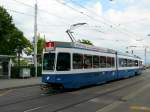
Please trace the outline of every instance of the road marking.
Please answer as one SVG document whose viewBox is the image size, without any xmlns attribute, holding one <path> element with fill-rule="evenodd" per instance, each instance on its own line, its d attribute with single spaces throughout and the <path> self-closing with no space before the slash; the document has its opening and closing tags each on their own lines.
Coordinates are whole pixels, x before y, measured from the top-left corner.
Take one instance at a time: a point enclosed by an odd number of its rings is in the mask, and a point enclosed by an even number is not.
<svg viewBox="0 0 150 112">
<path fill-rule="evenodd" d="M 140 106 L 130 106 L 130 109 L 134 110 L 138 110 L 149 111 L 150 112 L 150 107 Z"/>
<path fill-rule="evenodd" d="M 95 112 L 108 112 L 122 104 L 124 102 L 118 101 L 115 102 L 109 105 L 104 107 L 104 108 L 98 110 Z"/>
<path fill-rule="evenodd" d="M 23 111 L 25 112 L 29 112 L 42 108 L 44 106 L 40 106 L 40 107 L 33 108 L 28 110 Z"/>
<path fill-rule="evenodd" d="M 37 107 L 33 108 L 23 111 L 24 112 L 29 112 L 37 110 L 45 107 L 49 106 L 49 104 L 45 105 L 44 105 Z"/>
<path fill-rule="evenodd" d="M 14 90 L 8 90 L 0 94 L 0 96 L 3 96 L 13 91 Z"/>
<path fill-rule="evenodd" d="M 92 102 L 93 102 L 97 103 L 101 101 L 100 100 L 99 98 L 95 98 L 90 100 Z"/>
<path fill-rule="evenodd" d="M 80 91 L 78 89 L 77 91 L 69 92 L 67 93 L 76 94 L 80 94 Z"/>
</svg>

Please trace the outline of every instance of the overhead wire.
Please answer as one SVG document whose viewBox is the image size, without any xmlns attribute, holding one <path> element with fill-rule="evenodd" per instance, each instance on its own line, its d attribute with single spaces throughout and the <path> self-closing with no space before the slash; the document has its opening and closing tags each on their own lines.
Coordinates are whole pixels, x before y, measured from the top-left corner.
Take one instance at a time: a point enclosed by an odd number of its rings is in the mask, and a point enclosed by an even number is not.
<svg viewBox="0 0 150 112">
<path fill-rule="evenodd" d="M 40 8 L 38 8 L 38 11 L 43 12 L 49 15 L 49 16 L 53 16 L 59 19 L 59 21 L 60 21 L 66 24 L 67 23 L 69 22 L 65 21 L 68 19 L 66 18 L 61 17 L 63 16 L 56 15 L 56 14 L 45 10 Z M 12 0 L 20 4 L 34 9 L 34 6 L 27 4 L 23 2 L 16 0 Z"/>
<path fill-rule="evenodd" d="M 25 6 L 32 8 L 34 8 L 34 6 L 27 4 L 23 2 L 16 0 L 12 0 L 14 1 Z"/>
<path fill-rule="evenodd" d="M 93 18 L 95 17 L 90 16 L 87 14 L 83 12 L 78 10 L 78 9 L 72 7 L 66 3 L 62 2 L 58 0 L 55 0 L 56 2 L 69 8 L 75 11 L 76 12 L 81 14 L 82 15 L 86 16 L 91 19 L 95 21 L 97 21 L 97 19 Z M 107 23 L 102 23 L 105 24 Z M 102 21 L 101 20 L 101 22 L 102 22 Z"/>
<path fill-rule="evenodd" d="M 12 12 L 24 15 L 28 16 L 32 16 L 33 18 L 34 15 L 26 13 L 19 11 L 11 9 L 5 8 L 8 10 Z M 42 24 L 38 24 L 38 25 L 46 27 L 65 27 L 62 25 L 48 25 L 50 26 L 46 25 L 48 26 Z M 46 13 L 50 15 L 52 15 L 56 17 L 60 18 L 60 16 L 56 16 L 50 13 L 49 12 L 42 9 L 38 9 L 41 11 Z M 29 5 L 19 1 L 15 0 L 13 1 L 17 1 L 19 4 L 19 2 L 24 5 L 29 7 L 34 8 L 33 6 Z M 120 41 L 120 40 L 116 40 L 106 39 L 102 38 L 101 40 L 113 41 L 117 42 Z M 87 16 L 90 18 L 95 20 L 92 16 L 92 18 L 88 15 L 86 13 L 86 17 Z M 100 26 L 89 26 L 92 27 L 102 27 Z M 81 14 L 83 14 L 82 11 Z M 105 24 L 105 23 L 104 22 L 104 24 Z M 81 35 L 81 34 L 80 33 L 80 35 Z M 123 40 L 121 40 L 121 41 L 122 41 Z M 147 53 L 148 53 L 148 52 L 147 51 Z"/>
<path fill-rule="evenodd" d="M 61 17 L 49 12 L 50 11 L 48 11 L 38 8 L 38 10 L 46 13 L 50 15 L 52 15 L 60 19 L 60 18 L 63 19 Z M 25 6 L 32 8 L 34 8 L 34 7 L 28 4 L 26 4 L 23 2 L 21 2 L 17 0 L 12 0 L 14 1 Z M 52 25 L 48 26 L 40 24 L 38 25 L 42 26 L 49 27 Z M 71 7 L 69 8 L 71 8 L 75 11 L 77 10 Z M 69 22 L 66 22 L 66 19 L 64 19 L 67 24 Z M 89 16 L 91 19 L 95 19 L 93 18 L 92 18 Z M 80 13 L 82 13 L 81 11 Z M 86 16 L 88 16 L 87 14 Z M 78 10 L 78 12 L 79 12 L 79 11 Z M 54 27 L 55 27 L 55 26 L 54 25 Z M 94 27 L 94 26 L 93 25 L 93 27 Z"/>
<path fill-rule="evenodd" d="M 75 8 L 74 8 L 69 5 L 67 5 L 67 3 L 60 2 L 59 0 L 55 0 L 56 2 L 65 6 L 75 11 L 76 12 L 80 13 L 82 15 L 86 16 L 92 20 L 95 21 L 103 23 L 104 25 L 108 25 L 110 27 L 111 27 L 113 26 L 106 24 L 108 23 L 101 22 L 103 21 L 98 20 L 95 18 L 91 16 L 88 16 L 90 15 L 83 13 L 85 12 L 80 11 Z M 94 30 L 98 32 L 100 31 L 96 30 Z"/>
<path fill-rule="evenodd" d="M 108 39 L 100 37 L 97 38 L 100 40 L 104 40 L 105 42 L 105 40 L 109 41 L 113 42 L 111 41 L 116 42 L 124 42 L 126 40 L 114 39 Z M 86 37 L 88 37 L 86 35 L 80 32 L 81 33 L 78 32 L 73 33 L 79 35 Z"/>
<path fill-rule="evenodd" d="M 31 17 L 35 16 L 33 15 L 19 11 L 7 8 L 5 8 L 5 9 L 10 11 L 16 13 L 28 16 L 33 16 Z"/>
<path fill-rule="evenodd" d="M 91 10 L 90 10 L 76 1 L 72 0 L 68 0 L 75 4 L 81 7 L 82 8 L 86 9 L 87 11 L 93 14 L 95 14 L 99 17 L 105 21 L 107 22 L 103 24 L 105 24 L 109 25 L 111 28 L 115 28 L 116 30 L 120 30 L 122 32 L 126 33 L 127 34 L 128 32 L 128 35 L 132 36 L 130 35 L 135 36 L 137 37 L 137 34 L 134 33 L 129 31 L 126 29 L 120 28 L 123 30 L 118 29 L 117 27 L 119 26 L 113 23 L 109 20 L 105 18 L 104 17 L 99 15 L 93 11 Z"/>
<path fill-rule="evenodd" d="M 76 10 L 76 9 L 68 5 L 67 6 L 73 10 L 94 20 L 98 20 L 90 16 L 88 14 L 86 14 L 80 11 Z M 24 2 L 21 2 L 17 0 L 12 0 L 25 6 L 24 6 L 31 7 L 31 8 L 34 8 L 34 6 L 28 4 L 26 4 Z M 15 13 L 24 14 L 24 15 L 28 15 L 28 16 L 35 16 L 30 14 L 28 14 L 23 12 L 17 11 L 16 10 L 8 9 L 9 10 L 16 13 Z M 40 11 L 44 12 L 50 15 L 52 15 L 54 16 L 60 18 L 60 16 L 54 15 L 53 14 L 45 10 L 42 9 L 39 9 Z M 45 25 L 45 27 L 50 27 L 50 26 L 47 26 Z M 40 24 L 39 25 L 44 26 L 44 25 Z M 58 0 L 55 0 L 60 3 Z M 100 32 L 100 31 L 97 30 L 97 32 Z M 63 3 L 64 5 L 66 5 L 65 3 Z M 106 25 L 106 23 L 102 23 Z M 85 8 L 84 6 L 81 7 Z M 72 2 L 73 0 L 71 0 Z M 111 27 L 111 25 L 110 26 Z M 62 3 L 61 3 L 62 4 Z M 102 22 L 102 21 L 101 21 Z M 57 26 L 56 27 L 57 27 Z M 60 26 L 59 26 L 60 27 Z M 96 31 L 96 30 L 95 30 Z M 101 32 L 102 33 L 102 32 Z"/>
<path fill-rule="evenodd" d="M 60 2 L 60 0 L 54 0 L 63 5 L 64 5 L 69 8 L 77 12 L 90 18 L 97 21 L 97 19 L 91 16 L 90 16 L 87 14 L 83 12 L 78 10 L 78 9 L 72 7 L 66 3 Z M 78 4 L 80 7 L 86 9 L 88 12 L 89 10 L 87 8 L 79 4 Z M 104 25 L 108 24 L 106 23 L 102 21 L 101 21 Z M 69 0 L 75 3 L 78 3 L 72 0 Z M 99 19 L 99 21 L 100 21 L 100 20 Z M 111 25 L 110 26 L 111 28 Z"/>
<path fill-rule="evenodd" d="M 38 8 L 38 10 L 46 13 L 52 16 L 52 15 L 60 19 L 61 18 L 62 20 L 62 17 L 59 16 L 49 12 L 50 11 L 48 11 L 41 9 Z M 31 5 L 27 4 L 23 2 L 21 2 L 17 0 L 12 0 L 14 1 L 25 6 L 32 8 L 35 8 Z M 82 14 L 82 12 L 80 12 L 75 9 L 71 7 L 68 7 L 75 11 L 77 11 L 77 12 Z M 96 19 L 86 14 L 83 14 L 89 17 L 90 18 L 95 20 Z M 67 23 L 69 22 L 66 22 L 66 19 L 64 19 L 66 24 Z M 43 24 L 43 26 L 44 26 L 44 25 Z M 99 31 L 98 30 L 98 32 L 99 32 Z"/>
</svg>

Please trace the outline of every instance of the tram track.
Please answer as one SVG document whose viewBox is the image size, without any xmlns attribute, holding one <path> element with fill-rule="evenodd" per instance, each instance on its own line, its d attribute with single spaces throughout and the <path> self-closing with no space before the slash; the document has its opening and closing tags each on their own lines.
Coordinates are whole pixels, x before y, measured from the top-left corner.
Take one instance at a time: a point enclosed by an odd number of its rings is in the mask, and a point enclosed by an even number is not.
<svg viewBox="0 0 150 112">
<path fill-rule="evenodd" d="M 138 83 L 142 81 L 146 79 L 140 79 L 140 80 L 132 82 L 132 83 L 125 84 L 125 85 L 118 87 L 114 89 L 109 90 L 111 89 L 109 88 L 103 92 L 99 94 L 86 99 L 73 103 L 69 105 L 64 106 L 53 111 L 51 112 L 59 112 L 59 111 L 67 109 L 72 107 L 86 102 L 90 100 L 95 98 L 104 96 L 117 91 L 121 90 L 133 85 L 140 84 Z M 29 111 L 28 110 L 23 112 L 26 112 L 36 111 L 36 110 L 49 107 L 51 105 L 44 105 L 42 106 L 30 109 L 29 110 Z M 121 98 L 120 101 L 122 101 Z"/>
<path fill-rule="evenodd" d="M 7 103 L 2 105 L 0 103 L 0 107 L 8 106 L 11 105 L 21 103 L 28 101 L 39 99 L 47 97 L 53 95 L 57 95 L 55 94 L 59 92 L 58 91 L 54 93 L 49 94 L 51 93 L 45 93 L 39 94 L 41 95 L 37 97 L 27 98 L 22 99 L 22 100 L 11 103 Z"/>
<path fill-rule="evenodd" d="M 124 83 L 126 84 L 123 83 L 123 85 L 120 85 L 116 87 L 113 86 L 113 89 L 112 86 L 109 87 L 97 95 L 95 95 L 85 99 L 81 99 L 80 101 L 77 101 L 71 104 L 64 106 L 53 111 L 54 112 L 58 112 L 58 111 L 66 109 L 76 105 L 81 104 L 95 98 L 103 96 L 114 92 L 117 91 L 124 89 L 130 86 L 135 85 L 141 82 L 145 82 L 143 81 L 148 79 L 147 78 L 143 78 L 143 76 L 138 76 L 140 77 L 134 77 L 138 79 L 134 80 L 133 82 L 131 77 L 131 79 L 126 79 L 124 80 L 129 80 L 129 83 L 128 84 Z M 63 94 L 67 94 L 68 92 L 64 93 L 57 93 L 41 95 L 37 97 L 27 98 L 22 99 L 22 100 L 10 103 L 5 103 L 7 104 L 0 105 L 0 107 L 6 107 L 10 105 L 17 105 L 22 103 L 29 102 L 35 100 L 41 100 L 47 97 L 47 98 L 51 95 L 52 95 L 56 94 L 54 95 Z M 37 108 L 34 110 L 38 109 L 36 110 L 41 109 L 49 106 L 51 105 L 46 104 L 48 105 L 42 105 L 38 108 Z M 109 86 L 109 84 L 113 84 L 113 82 L 112 82 L 108 83 Z M 118 81 L 120 82 L 124 81 L 122 80 Z M 117 80 L 115 84 L 118 83 Z M 104 85 L 108 85 L 106 84 L 104 84 Z M 76 90 L 79 91 L 81 90 Z M 87 89 L 89 89 L 88 87 Z"/>
<path fill-rule="evenodd" d="M 90 100 L 95 98 L 104 96 L 114 92 L 119 91 L 128 87 L 136 84 L 142 81 L 143 80 L 138 80 L 140 81 L 136 81 L 133 83 L 128 84 L 121 87 L 116 88 L 112 90 L 108 90 L 107 92 L 107 90 L 104 92 L 100 94 L 90 98 L 83 100 L 79 102 L 74 103 L 64 107 L 58 109 L 54 111 L 51 112 L 58 112 L 62 110 L 64 110 L 77 105 L 84 103 Z M 119 99 L 120 101 L 125 102 L 125 100 Z"/>
</svg>

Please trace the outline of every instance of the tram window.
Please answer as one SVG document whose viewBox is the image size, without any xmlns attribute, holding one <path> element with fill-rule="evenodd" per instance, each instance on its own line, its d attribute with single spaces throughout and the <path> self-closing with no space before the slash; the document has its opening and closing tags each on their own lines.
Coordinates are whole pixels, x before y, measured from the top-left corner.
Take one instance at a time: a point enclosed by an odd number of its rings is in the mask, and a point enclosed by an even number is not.
<svg viewBox="0 0 150 112">
<path fill-rule="evenodd" d="M 115 61 L 113 57 L 111 59 L 112 64 L 111 62 L 111 66 L 113 67 L 115 66 Z"/>
<path fill-rule="evenodd" d="M 127 67 L 130 67 L 130 61 L 131 60 L 127 59 Z"/>
<path fill-rule="evenodd" d="M 100 67 L 102 68 L 106 68 L 106 57 L 104 56 L 100 56 Z"/>
<path fill-rule="evenodd" d="M 142 61 L 139 61 L 139 66 L 142 66 Z"/>
<path fill-rule="evenodd" d="M 127 67 L 127 59 L 121 58 L 119 58 L 119 66 L 122 67 Z"/>
<path fill-rule="evenodd" d="M 132 63 L 131 66 L 134 66 L 134 60 L 131 60 Z"/>
<path fill-rule="evenodd" d="M 129 66 L 133 67 L 134 66 L 134 62 L 135 61 L 131 60 L 131 65 Z"/>
<path fill-rule="evenodd" d="M 141 61 L 139 61 L 139 66 L 141 66 Z"/>
<path fill-rule="evenodd" d="M 134 62 L 134 66 L 138 66 L 138 60 L 135 60 Z"/>
<path fill-rule="evenodd" d="M 127 60 L 127 65 L 128 67 L 132 67 L 132 60 L 130 59 Z"/>
<path fill-rule="evenodd" d="M 83 67 L 83 55 L 81 54 L 73 54 L 73 69 L 82 69 Z"/>
<path fill-rule="evenodd" d="M 131 67 L 135 66 L 134 65 L 134 60 L 131 60 Z"/>
<path fill-rule="evenodd" d="M 124 63 L 123 58 L 119 58 L 119 65 L 120 67 L 124 67 Z"/>
<path fill-rule="evenodd" d="M 106 67 L 110 68 L 111 66 L 111 62 L 112 64 L 111 60 L 112 62 L 111 57 L 107 57 Z"/>
<path fill-rule="evenodd" d="M 129 64 L 129 67 L 132 67 L 132 60 L 128 60 Z"/>
<path fill-rule="evenodd" d="M 55 53 L 45 53 L 43 59 L 43 70 L 54 70 L 55 66 L 54 68 L 55 57 Z"/>
<path fill-rule="evenodd" d="M 92 56 L 90 55 L 84 55 L 84 68 L 92 68 Z"/>
<path fill-rule="evenodd" d="M 93 68 L 99 68 L 99 56 L 93 56 Z"/>
<path fill-rule="evenodd" d="M 56 67 L 57 71 L 69 71 L 70 69 L 70 54 L 68 53 L 58 53 L 57 60 L 57 66 Z"/>
<path fill-rule="evenodd" d="M 139 66 L 139 63 L 137 59 L 136 62 L 137 66 Z"/>
<path fill-rule="evenodd" d="M 127 59 L 124 59 L 124 67 L 127 67 Z"/>
</svg>

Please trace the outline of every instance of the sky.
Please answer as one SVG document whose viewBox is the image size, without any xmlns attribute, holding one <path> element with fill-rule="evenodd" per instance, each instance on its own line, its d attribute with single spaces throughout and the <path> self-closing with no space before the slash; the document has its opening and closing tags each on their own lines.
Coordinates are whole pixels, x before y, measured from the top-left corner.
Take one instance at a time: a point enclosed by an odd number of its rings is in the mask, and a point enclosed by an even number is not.
<svg viewBox="0 0 150 112">
<path fill-rule="evenodd" d="M 128 50 L 130 53 L 132 49 L 135 55 L 142 57 L 144 61 L 144 52 L 145 46 L 150 47 L 150 36 L 147 35 L 150 34 L 150 0 L 37 0 L 38 4 L 38 34 L 40 34 L 43 38 L 44 34 L 47 41 L 51 40 L 56 41 L 71 41 L 65 31 L 70 28 L 71 25 L 78 23 L 88 23 L 84 25 L 74 28 L 73 34 L 76 40 L 81 39 L 87 39 L 93 42 L 97 46 L 109 48 L 124 52 Z M 25 36 L 31 41 L 33 41 L 34 29 L 34 8 L 35 0 L 0 0 L 0 5 L 7 9 L 7 11 L 13 16 L 13 21 L 20 30 L 23 31 Z M 150 63 L 150 48 L 147 48 L 147 62 Z M 136 47 L 128 47 L 130 46 L 138 46 Z"/>
</svg>

